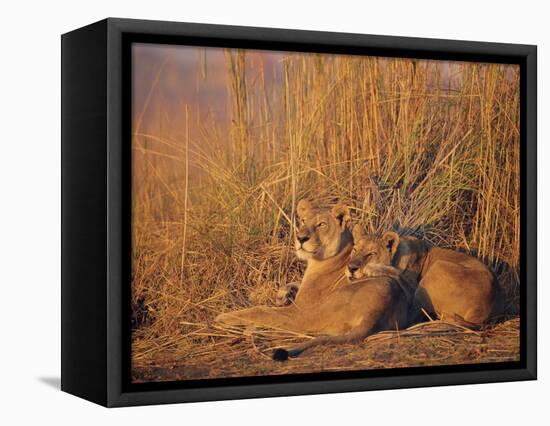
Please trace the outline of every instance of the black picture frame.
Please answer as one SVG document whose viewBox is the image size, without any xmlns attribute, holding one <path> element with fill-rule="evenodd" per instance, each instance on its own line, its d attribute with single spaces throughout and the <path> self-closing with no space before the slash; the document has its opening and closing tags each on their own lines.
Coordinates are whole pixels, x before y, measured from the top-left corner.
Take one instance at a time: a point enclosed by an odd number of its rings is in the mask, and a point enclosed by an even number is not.
<svg viewBox="0 0 550 426">
<path fill-rule="evenodd" d="M 508 44 L 243 27 L 109 18 L 63 35 L 62 40 L 62 390 L 105 406 L 122 406 L 355 391 L 527 380 L 536 379 L 537 323 L 536 318 L 537 254 L 536 179 L 537 157 L 537 48 L 531 45 Z M 521 180 L 521 247 L 520 362 L 347 372 L 306 374 L 177 382 L 134 384 L 129 381 L 130 357 L 130 167 L 130 45 L 135 42 L 281 50 L 508 63 L 520 64 Z"/>
</svg>

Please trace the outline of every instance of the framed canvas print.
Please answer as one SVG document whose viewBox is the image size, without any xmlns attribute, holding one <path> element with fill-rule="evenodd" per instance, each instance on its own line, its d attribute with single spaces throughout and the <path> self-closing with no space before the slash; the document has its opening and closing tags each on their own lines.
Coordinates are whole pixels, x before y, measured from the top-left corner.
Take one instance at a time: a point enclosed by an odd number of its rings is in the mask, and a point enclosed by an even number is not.
<svg viewBox="0 0 550 426">
<path fill-rule="evenodd" d="M 107 406 L 117 406 L 536 379 L 536 46 L 117 19 L 107 19 L 62 36 L 62 390 Z"/>
</svg>

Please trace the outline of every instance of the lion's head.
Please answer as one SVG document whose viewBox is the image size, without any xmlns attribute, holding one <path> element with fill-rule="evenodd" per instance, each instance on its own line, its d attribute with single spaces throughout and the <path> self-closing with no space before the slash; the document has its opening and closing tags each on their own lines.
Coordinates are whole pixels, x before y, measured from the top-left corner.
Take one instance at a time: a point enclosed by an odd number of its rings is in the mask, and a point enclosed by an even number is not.
<svg viewBox="0 0 550 426">
<path fill-rule="evenodd" d="M 344 247 L 351 241 L 351 236 L 348 227 L 351 218 L 349 208 L 343 204 L 339 204 L 330 209 L 322 209 L 314 208 L 308 200 L 299 200 L 297 207 L 297 227 L 295 245 L 296 253 L 298 258 L 304 260 L 323 260 L 334 256 L 341 252 Z"/>
<path fill-rule="evenodd" d="M 380 274 L 381 267 L 393 267 L 393 259 L 399 245 L 400 238 L 398 234 L 392 231 L 385 232 L 382 237 L 366 234 L 361 226 L 357 224 L 352 231 L 354 244 L 351 256 L 346 273 L 349 278 L 354 279 L 371 276 L 375 276 Z"/>
</svg>

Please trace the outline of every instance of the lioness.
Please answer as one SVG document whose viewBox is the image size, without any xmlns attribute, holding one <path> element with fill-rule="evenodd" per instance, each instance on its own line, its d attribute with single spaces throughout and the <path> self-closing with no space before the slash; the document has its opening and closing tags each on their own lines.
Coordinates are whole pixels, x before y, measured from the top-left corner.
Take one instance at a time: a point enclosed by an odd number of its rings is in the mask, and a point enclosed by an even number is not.
<svg viewBox="0 0 550 426">
<path fill-rule="evenodd" d="M 300 286 L 293 284 L 297 289 L 294 303 L 281 307 L 260 306 L 217 315 L 216 322 L 229 325 L 253 325 L 323 335 L 288 350 L 282 348 L 275 350 L 272 357 L 276 360 L 285 360 L 289 357 L 296 357 L 307 348 L 320 344 L 358 342 L 376 330 L 400 328 L 405 324 L 407 309 L 410 299 L 396 276 L 379 276 L 350 283 L 345 273 L 353 246 L 352 236 L 348 226 L 350 219 L 349 208 L 340 204 L 329 210 L 313 208 L 308 201 L 302 200 L 297 204 L 298 227 L 296 234 L 295 247 L 296 253 L 299 258 L 307 261 L 307 267 Z"/>
<path fill-rule="evenodd" d="M 422 307 L 428 314 L 434 314 L 443 320 L 471 327 L 479 326 L 488 320 L 493 311 L 497 287 L 494 275 L 482 262 L 468 255 L 452 250 L 432 247 L 424 241 L 410 236 L 401 237 L 396 233 L 388 230 L 381 238 L 365 234 L 363 229 L 359 224 L 353 228 L 354 248 L 348 267 L 348 275 L 353 279 L 360 279 L 365 276 L 372 276 L 380 272 L 380 268 L 396 266 L 407 279 L 419 281 L 413 304 L 413 315 L 418 319 Z"/>
</svg>

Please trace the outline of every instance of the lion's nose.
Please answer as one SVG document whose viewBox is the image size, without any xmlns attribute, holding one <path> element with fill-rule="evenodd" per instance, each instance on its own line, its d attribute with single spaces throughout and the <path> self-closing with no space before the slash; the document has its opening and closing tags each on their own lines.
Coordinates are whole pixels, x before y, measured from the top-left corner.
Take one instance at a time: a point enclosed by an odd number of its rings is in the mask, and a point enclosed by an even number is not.
<svg viewBox="0 0 550 426">
<path fill-rule="evenodd" d="M 348 268 L 349 272 L 353 274 L 355 272 L 360 268 L 356 265 L 349 265 Z"/>
<path fill-rule="evenodd" d="M 308 236 L 298 236 L 297 238 L 300 243 L 302 244 L 309 240 L 311 238 Z"/>
</svg>

